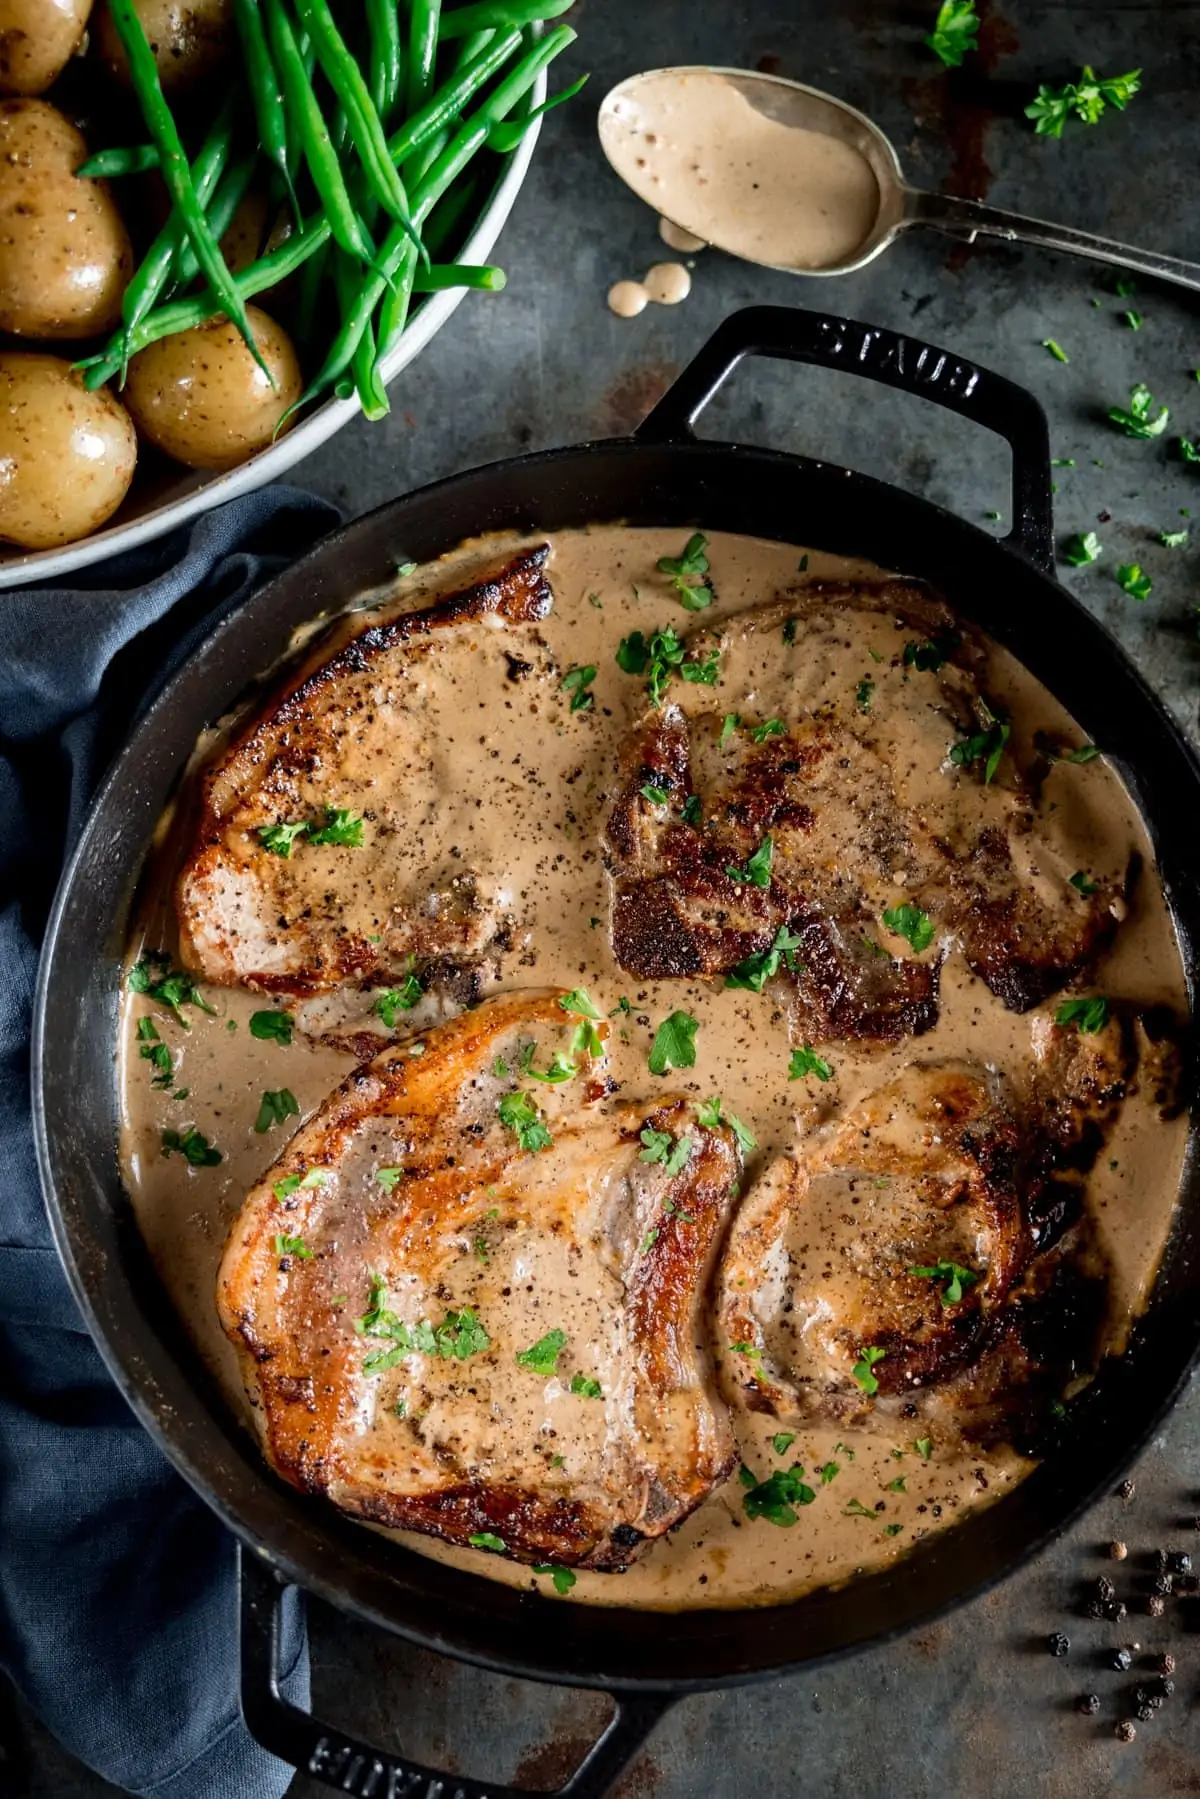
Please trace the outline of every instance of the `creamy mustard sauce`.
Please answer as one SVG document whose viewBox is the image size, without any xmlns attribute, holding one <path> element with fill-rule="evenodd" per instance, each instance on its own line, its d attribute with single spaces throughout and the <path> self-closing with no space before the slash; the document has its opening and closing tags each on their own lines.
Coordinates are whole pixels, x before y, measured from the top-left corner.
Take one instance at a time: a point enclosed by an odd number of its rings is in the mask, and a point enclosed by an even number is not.
<svg viewBox="0 0 1200 1799">
<path fill-rule="evenodd" d="M 431 868 L 453 847 L 462 862 L 505 890 L 522 925 L 494 986 L 584 987 L 610 1020 L 609 1069 L 620 1105 L 670 1088 L 701 1100 L 717 1094 L 757 1137 L 743 1183 L 747 1188 L 774 1155 L 917 1060 L 980 1060 L 1017 1080 L 1029 1066 L 1031 1019 L 1008 1012 L 952 951 L 942 971 L 940 1022 L 929 1035 L 881 1050 L 826 1044 L 833 1080 L 788 1080 L 788 1023 L 773 998 L 702 981 L 638 984 L 616 967 L 607 938 L 608 893 L 599 840 L 617 780 L 617 745 L 646 705 L 644 682 L 619 670 L 613 652 L 626 634 L 671 624 L 681 633 L 820 577 L 872 578 L 879 570 L 815 551 L 714 533 L 707 544 L 716 603 L 697 618 L 685 613 L 656 560 L 679 555 L 690 532 L 603 527 L 551 537 L 554 609 L 539 629 L 560 670 L 594 666 L 594 705 L 570 713 L 557 686 L 472 685 L 470 664 L 430 665 L 424 683 L 431 792 L 413 840 Z M 1005 1493 L 1031 1466 L 1007 1447 L 980 1452 L 937 1423 L 861 1429 L 819 1424 L 796 1428 L 736 1408 L 733 1421 L 743 1462 L 760 1479 L 800 1461 L 816 1496 L 790 1529 L 746 1518 L 736 1477 L 622 1577 L 580 1573 L 571 1598 L 588 1602 L 668 1608 L 773 1603 L 896 1560 L 917 1540 Z M 256 1132 L 263 1092 L 289 1089 L 307 1119 L 353 1066 L 352 1058 L 297 1038 L 287 1047 L 250 1036 L 249 1017 L 272 1002 L 242 991 L 203 987 L 212 1017 L 188 1006 L 186 1031 L 164 1007 L 127 992 L 119 1050 L 123 1168 L 140 1226 L 171 1298 L 234 1405 L 251 1421 L 232 1351 L 217 1325 L 213 1287 L 225 1238 L 247 1192 L 281 1152 L 298 1118 Z M 1114 770 L 1098 759 L 1052 767 L 1025 850 L 1032 878 L 1060 886 L 1074 870 L 1118 878 L 1135 852 L 1146 862 L 1124 921 L 1086 990 L 1185 1013 L 1185 984 L 1175 935 L 1141 822 Z M 785 714 L 872 680 L 871 729 L 899 749 L 926 729 L 932 677 L 905 673 L 898 654 L 911 631 L 884 614 L 846 610 L 785 648 L 776 635 L 737 638 L 717 687 L 672 687 L 688 710 Z M 1186 1120 L 1162 1122 L 1147 1091 L 1129 1096 L 1088 1184 L 1087 1205 L 1111 1271 L 1108 1348 L 1119 1349 L 1133 1315 L 1144 1303 L 1170 1227 L 1185 1146 Z M 1037 729 L 1078 745 L 1083 737 L 1064 710 L 1008 653 L 991 645 L 983 687 L 1012 712 L 1015 763 L 1026 764 Z M 146 944 L 177 952 L 169 890 L 183 832 L 177 814 L 162 820 L 131 956 Z M 646 1064 L 656 1025 L 675 1008 L 698 1019 L 696 1066 L 656 1083 Z M 552 1590 L 549 1578 L 487 1553 L 445 1549 L 428 1539 L 404 1536 L 414 1549 L 506 1582 Z M 222 1152 L 219 1166 L 197 1167 L 161 1152 L 162 1132 L 197 1129 Z M 449 574 L 436 566 L 399 583 L 415 604 Z M 172 1060 L 168 1085 L 153 1087 L 154 1064 L 139 1052 L 165 1043 Z M 979 805 L 1008 806 L 1003 770 Z M 927 793 L 905 791 L 906 802 L 941 804 L 933 780 Z M 159 1038 L 136 1035 L 148 1017 Z"/>
<path fill-rule="evenodd" d="M 607 98 L 599 116 L 600 141 L 610 164 L 632 190 L 684 233 L 739 256 L 775 267 L 816 270 L 835 267 L 849 260 L 871 234 L 882 202 L 876 176 L 863 153 L 842 138 L 773 118 L 753 102 L 771 88 L 718 70 L 688 69 L 655 72 L 625 83 Z"/>
</svg>

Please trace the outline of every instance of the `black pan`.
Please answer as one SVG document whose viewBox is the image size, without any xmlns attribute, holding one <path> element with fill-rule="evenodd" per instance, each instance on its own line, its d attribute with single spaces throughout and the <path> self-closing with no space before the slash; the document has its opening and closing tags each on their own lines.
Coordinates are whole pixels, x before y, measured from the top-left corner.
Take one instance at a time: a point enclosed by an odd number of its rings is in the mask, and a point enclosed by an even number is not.
<svg viewBox="0 0 1200 1799">
<path fill-rule="evenodd" d="M 1011 1495 L 847 1590 L 818 1592 L 781 1608 L 672 1615 L 580 1607 L 531 1596 L 404 1551 L 276 1480 L 200 1365 L 150 1268 L 118 1173 L 113 1052 L 119 965 L 133 891 L 156 821 L 201 730 L 239 699 L 250 674 L 278 658 L 294 626 L 388 578 L 399 561 L 434 558 L 468 535 L 505 528 L 548 530 L 610 520 L 734 531 L 866 557 L 932 583 L 1039 676 L 1120 769 L 1153 836 L 1191 971 L 1200 931 L 1200 769 L 1167 712 L 1104 630 L 1055 582 L 1046 420 L 1034 398 L 1006 380 L 934 347 L 840 318 L 783 309 L 750 309 L 727 320 L 633 437 L 501 461 L 402 498 L 330 537 L 216 628 L 148 709 L 99 793 L 58 896 L 43 959 L 34 1038 L 36 1135 L 46 1199 L 73 1289 L 120 1389 L 174 1464 L 255 1554 L 243 1552 L 243 1702 L 251 1731 L 282 1758 L 363 1799 L 438 1792 L 474 1799 L 512 1799 L 511 1789 L 452 1779 L 357 1744 L 281 1700 L 274 1677 L 274 1636 L 282 1583 L 293 1582 L 420 1645 L 513 1675 L 609 1690 L 619 1701 L 613 1724 L 563 1793 L 601 1795 L 665 1706 L 687 1691 L 751 1680 L 852 1650 L 918 1624 L 1002 1577 L 1057 1532 L 1115 1478 L 1174 1397 L 1200 1345 L 1200 1292 L 1192 1265 L 1200 1186 L 1190 1153 L 1177 1229 L 1127 1355 L 1109 1363 L 1068 1412 L 1057 1447 Z M 691 426 L 715 390 L 747 353 L 852 371 L 934 401 L 1007 438 L 1013 454 L 1013 530 L 1003 541 L 888 484 L 807 458 L 694 439 Z"/>
</svg>

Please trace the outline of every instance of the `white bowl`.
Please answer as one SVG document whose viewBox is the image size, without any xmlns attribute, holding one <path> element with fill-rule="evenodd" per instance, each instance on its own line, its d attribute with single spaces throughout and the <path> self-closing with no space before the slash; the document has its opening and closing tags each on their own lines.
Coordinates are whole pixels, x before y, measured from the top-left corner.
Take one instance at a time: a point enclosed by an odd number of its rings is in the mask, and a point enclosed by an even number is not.
<svg viewBox="0 0 1200 1799">
<path fill-rule="evenodd" d="M 24 553 L 0 543 L 0 589 L 56 578 L 159 537 L 203 512 L 275 480 L 326 441 L 361 411 L 358 395 L 346 400 L 329 399 L 276 443 L 226 473 L 181 470 L 168 488 L 153 495 L 132 496 L 105 528 L 62 548 Z M 457 253 L 457 259 L 469 263 L 485 262 L 492 250 L 526 176 L 540 130 L 540 117 L 511 155 L 471 235 Z M 416 357 L 453 313 L 467 289 L 441 291 L 425 298 L 382 367 L 387 384 Z M 538 106 L 546 96 L 547 73 L 543 70 L 527 99 L 530 107 Z"/>
</svg>

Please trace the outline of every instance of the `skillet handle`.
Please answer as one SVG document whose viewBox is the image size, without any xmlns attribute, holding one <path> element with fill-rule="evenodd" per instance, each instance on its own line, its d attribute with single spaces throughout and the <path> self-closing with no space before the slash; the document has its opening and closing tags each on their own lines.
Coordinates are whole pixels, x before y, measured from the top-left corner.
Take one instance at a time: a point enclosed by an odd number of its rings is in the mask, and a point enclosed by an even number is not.
<svg viewBox="0 0 1200 1799">
<path fill-rule="evenodd" d="M 288 1583 L 243 1544 L 239 1544 L 241 1707 L 246 1726 L 257 1741 L 286 1764 L 302 1770 L 326 1786 L 359 1799 L 603 1799 L 661 1717 L 675 1702 L 674 1694 L 610 1694 L 616 1704 L 613 1717 L 570 1779 L 550 1795 L 443 1773 L 373 1747 L 322 1722 L 282 1697 L 279 1682 L 279 1645 L 281 1602 Z"/>
<path fill-rule="evenodd" d="M 932 401 L 978 423 L 1006 439 L 1012 451 L 1013 527 L 1004 540 L 1044 573 L 1055 574 L 1048 427 L 1042 407 L 1028 391 L 1005 378 L 942 349 L 880 327 L 803 309 L 765 306 L 744 309 L 726 319 L 634 433 L 641 442 L 676 444 L 694 441 L 693 424 L 745 355 L 761 355 L 859 374 Z"/>
</svg>

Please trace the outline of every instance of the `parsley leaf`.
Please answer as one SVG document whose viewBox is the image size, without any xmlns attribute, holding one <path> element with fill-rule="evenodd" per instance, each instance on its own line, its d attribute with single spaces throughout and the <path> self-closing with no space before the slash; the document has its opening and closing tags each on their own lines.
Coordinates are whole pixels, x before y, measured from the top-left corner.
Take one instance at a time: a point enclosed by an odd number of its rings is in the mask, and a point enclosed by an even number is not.
<svg viewBox="0 0 1200 1799">
<path fill-rule="evenodd" d="M 404 1169 L 396 1165 L 395 1167 L 381 1167 L 376 1171 L 375 1180 L 385 1191 L 390 1194 L 403 1177 Z"/>
<path fill-rule="evenodd" d="M 867 1345 L 859 1351 L 859 1359 L 852 1368 L 852 1377 L 865 1395 L 872 1396 L 878 1392 L 879 1383 L 873 1372 L 874 1366 L 886 1357 L 887 1351 L 876 1346 Z"/>
<path fill-rule="evenodd" d="M 530 1095 L 522 1091 L 517 1091 L 502 1098 L 498 1106 L 498 1115 L 501 1123 L 516 1134 L 520 1147 L 530 1153 L 550 1148 L 553 1138 L 542 1122 L 537 1108 Z"/>
<path fill-rule="evenodd" d="M 571 695 L 569 711 L 574 713 L 592 706 L 594 702 L 594 695 L 590 687 L 598 672 L 594 665 L 572 667 L 561 679 L 560 688 Z"/>
<path fill-rule="evenodd" d="M 923 41 L 948 68 L 961 66 L 966 53 L 977 50 L 977 37 L 979 26 L 974 0 L 943 0 L 938 12 L 933 31 L 925 36 Z"/>
<path fill-rule="evenodd" d="M 537 1045 L 530 1043 L 525 1046 L 521 1060 L 521 1073 L 525 1076 L 549 1085 L 558 1085 L 572 1078 L 578 1071 L 576 1065 L 559 1051 L 553 1052 L 546 1071 L 540 1071 L 532 1067 Z"/>
<path fill-rule="evenodd" d="M 190 1029 L 190 1025 L 181 1008 L 185 1005 L 195 1006 L 212 1016 L 216 1016 L 215 1009 L 207 1004 L 193 979 L 181 971 L 172 969 L 169 958 L 161 952 L 147 951 L 129 971 L 126 982 L 131 991 L 144 994 L 172 1011 L 183 1028 Z"/>
<path fill-rule="evenodd" d="M 334 1178 L 330 1170 L 320 1169 L 313 1169 L 303 1176 L 291 1175 L 283 1177 L 274 1183 L 272 1190 L 276 1200 L 281 1203 L 298 1190 L 309 1190 L 317 1188 Z"/>
<path fill-rule="evenodd" d="M 822 1486 L 830 1484 L 840 1471 L 840 1464 L 831 1460 L 816 1470 L 820 1477 Z"/>
<path fill-rule="evenodd" d="M 311 844 L 347 847 L 363 847 L 363 817 L 349 810 L 328 805 L 325 809 L 325 821 L 323 825 L 309 830 L 309 840 Z"/>
<path fill-rule="evenodd" d="M 758 726 L 754 727 L 751 733 L 752 739 L 755 743 L 762 743 L 770 737 L 785 735 L 786 727 L 783 720 L 777 717 L 771 717 Z"/>
<path fill-rule="evenodd" d="M 701 822 L 701 802 L 699 794 L 693 793 L 686 798 L 682 811 L 682 816 L 685 823 L 693 827 L 698 827 Z"/>
<path fill-rule="evenodd" d="M 789 1063 L 788 1077 L 791 1081 L 813 1075 L 823 1082 L 830 1080 L 834 1072 L 830 1064 L 807 1044 L 792 1050 Z"/>
<path fill-rule="evenodd" d="M 856 686 L 856 704 L 859 710 L 865 714 L 870 712 L 872 702 L 875 690 L 875 682 L 868 677 L 863 677 Z"/>
<path fill-rule="evenodd" d="M 689 540 L 681 556 L 677 558 L 661 557 L 656 564 L 659 572 L 667 575 L 685 609 L 694 612 L 707 608 L 715 598 L 709 576 L 709 562 L 706 554 L 707 538 L 698 531 Z"/>
<path fill-rule="evenodd" d="M 170 1049 L 162 1040 L 153 1020 L 146 1015 L 138 1020 L 136 1034 L 139 1045 L 139 1057 L 151 1063 L 156 1072 L 152 1078 L 152 1085 L 159 1089 L 169 1088 L 173 1080 L 174 1064 Z"/>
<path fill-rule="evenodd" d="M 940 1298 L 944 1310 L 960 1303 L 964 1296 L 964 1289 L 977 1283 L 979 1275 L 948 1260 L 940 1260 L 931 1266 L 913 1266 L 908 1269 L 909 1275 L 942 1283 Z"/>
<path fill-rule="evenodd" d="M 640 1132 L 640 1140 L 645 1147 L 639 1154 L 639 1160 L 651 1164 L 664 1162 L 669 1154 L 674 1140 L 670 1132 L 657 1130 L 648 1126 Z"/>
<path fill-rule="evenodd" d="M 503 1538 L 491 1532 L 484 1531 L 470 1534 L 467 1540 L 471 1546 L 484 1551 L 501 1554 L 506 1553 L 506 1544 Z"/>
<path fill-rule="evenodd" d="M 639 790 L 640 795 L 653 804 L 660 805 L 668 805 L 670 796 L 668 792 L 663 788 L 652 783 L 646 783 Z"/>
<path fill-rule="evenodd" d="M 914 1440 L 913 1448 L 926 1462 L 930 1459 L 932 1452 L 932 1440 L 928 1437 Z"/>
<path fill-rule="evenodd" d="M 658 1026 L 648 1059 L 649 1072 L 658 1075 L 666 1073 L 669 1068 L 683 1069 L 694 1066 L 696 1059 L 695 1038 L 700 1022 L 682 1010 L 677 1010 L 672 1013 Z"/>
<path fill-rule="evenodd" d="M 1090 998 L 1081 998 L 1064 1001 L 1055 1012 L 1055 1023 L 1062 1027 L 1074 1024 L 1081 1034 L 1097 1034 L 1103 1030 L 1108 1021 L 1111 1009 L 1108 999 L 1102 996 L 1094 996 Z"/>
<path fill-rule="evenodd" d="M 1149 388 L 1143 383 L 1137 383 L 1130 391 L 1130 404 L 1128 409 L 1109 407 L 1106 415 L 1108 420 L 1130 437 L 1143 440 L 1158 437 L 1164 432 L 1170 415 L 1168 406 L 1162 406 L 1155 418 L 1150 415 L 1156 402 Z"/>
<path fill-rule="evenodd" d="M 1200 443 L 1194 442 L 1188 438 L 1181 436 L 1179 442 L 1181 458 L 1184 462 L 1195 463 L 1200 462 Z"/>
<path fill-rule="evenodd" d="M 294 1020 L 292 1014 L 284 1010 L 273 1009 L 258 1011 L 252 1014 L 249 1023 L 250 1034 L 256 1039 L 266 1041 L 275 1041 L 285 1046 L 291 1045 Z"/>
<path fill-rule="evenodd" d="M 313 1259 L 313 1253 L 305 1244 L 301 1236 L 290 1236 L 284 1233 L 276 1233 L 273 1239 L 274 1252 L 279 1255 L 290 1255 L 300 1259 Z"/>
<path fill-rule="evenodd" d="M 1121 588 L 1135 600 L 1143 601 L 1148 598 L 1152 590 L 1152 580 L 1142 569 L 1138 563 L 1126 565 L 1120 565 L 1116 572 L 1116 579 Z"/>
<path fill-rule="evenodd" d="M 798 1521 L 794 1506 L 811 1504 L 815 1498 L 815 1491 L 801 1480 L 804 1470 L 800 1464 L 794 1464 L 791 1469 L 774 1471 L 765 1481 L 750 1485 L 743 1495 L 743 1508 L 749 1520 L 763 1519 L 779 1527 L 791 1527 Z M 747 1473 L 752 1483 L 754 1478 L 749 1470 L 743 1470 L 742 1480 L 745 1487 Z"/>
<path fill-rule="evenodd" d="M 1090 66 L 1085 65 L 1077 83 L 1069 83 L 1057 90 L 1045 84 L 1040 85 L 1036 99 L 1024 108 L 1025 115 L 1034 121 L 1036 134 L 1060 138 L 1068 120 L 1074 113 L 1084 124 L 1093 125 L 1102 117 L 1109 105 L 1121 112 L 1140 88 L 1140 69 L 1112 78 L 1098 77 Z"/>
<path fill-rule="evenodd" d="M 1007 719 L 995 713 L 981 700 L 986 722 L 984 729 L 952 746 L 949 753 L 951 762 L 964 768 L 978 761 L 984 762 L 984 784 L 989 786 L 997 771 L 1011 732 L 1011 726 Z"/>
<path fill-rule="evenodd" d="M 603 1015 L 595 1006 L 587 992 L 581 989 L 574 989 L 558 998 L 559 1007 L 565 1012 L 595 1020 L 601 1020 Z"/>
<path fill-rule="evenodd" d="M 667 625 L 654 632 L 648 640 L 641 631 L 632 633 L 620 642 L 616 654 L 616 661 L 623 671 L 632 674 L 646 674 L 646 687 L 653 706 L 660 707 L 673 674 L 678 673 L 683 680 L 695 684 L 715 685 L 719 677 L 719 652 L 715 649 L 703 656 L 685 660 L 685 647 L 671 626 Z"/>
<path fill-rule="evenodd" d="M 1074 872 L 1069 878 L 1069 884 L 1083 896 L 1088 896 L 1097 892 L 1097 883 L 1091 880 L 1083 870 Z"/>
<path fill-rule="evenodd" d="M 1174 548 L 1186 546 L 1189 540 L 1189 531 L 1186 527 L 1178 531 L 1171 532 L 1165 531 L 1160 533 L 1159 540 L 1164 547 Z"/>
<path fill-rule="evenodd" d="M 697 1119 L 703 1128 L 718 1129 L 724 1125 L 732 1132 L 741 1150 L 748 1154 L 757 1147 L 757 1140 L 749 1129 L 736 1116 L 724 1113 L 723 1103 L 719 1096 L 713 1096 L 709 1101 L 700 1103 L 697 1107 Z"/>
<path fill-rule="evenodd" d="M 161 1154 L 167 1158 L 173 1153 L 181 1153 L 192 1167 L 216 1166 L 222 1162 L 222 1155 L 194 1126 L 182 1134 L 172 1129 L 163 1129 L 161 1136 Z"/>
<path fill-rule="evenodd" d="M 743 869 L 729 865 L 724 871 L 728 878 L 739 884 L 751 884 L 763 890 L 770 886 L 773 851 L 773 840 L 768 834 L 750 857 Z"/>
<path fill-rule="evenodd" d="M 362 1363 L 365 1374 L 382 1373 L 410 1354 L 419 1353 L 445 1359 L 464 1359 L 490 1348 L 490 1336 L 472 1309 L 448 1310 L 441 1324 L 435 1327 L 425 1320 L 411 1327 L 403 1323 L 387 1305 L 386 1285 L 379 1276 L 371 1274 L 367 1311 L 353 1323 L 359 1335 L 389 1340 L 393 1347 L 372 1354 Z"/>
<path fill-rule="evenodd" d="M 1062 759 L 1069 763 L 1076 764 L 1084 764 L 1098 757 L 1101 753 L 1095 744 L 1086 744 L 1067 753 Z"/>
<path fill-rule="evenodd" d="M 294 841 L 307 835 L 311 827 L 306 820 L 295 822 L 282 822 L 259 828 L 258 835 L 260 842 L 265 849 L 285 859 L 291 859 Z"/>
<path fill-rule="evenodd" d="M 289 1116 L 300 1116 L 300 1108 L 292 1092 L 287 1089 L 267 1090 L 263 1092 L 259 1111 L 254 1128 L 256 1133 L 264 1134 L 277 1124 L 283 1124 Z"/>
<path fill-rule="evenodd" d="M 905 644 L 902 659 L 904 667 L 913 667 L 920 672 L 938 672 L 944 664 L 961 646 L 961 635 L 956 632 L 948 632 L 920 642 L 910 641 Z"/>
<path fill-rule="evenodd" d="M 396 1025 L 398 1012 L 414 1009 L 422 996 L 422 989 L 417 976 L 409 974 L 400 987 L 387 990 L 376 997 L 373 1008 L 386 1028 L 391 1029 Z"/>
<path fill-rule="evenodd" d="M 1085 566 L 1095 562 L 1104 551 L 1095 531 L 1089 531 L 1085 534 L 1075 534 L 1068 539 L 1064 547 L 1064 558 L 1070 566 Z"/>
<path fill-rule="evenodd" d="M 534 1564 L 532 1572 L 539 1574 L 547 1574 L 551 1576 L 555 1591 L 561 1596 L 570 1592 L 576 1583 L 577 1575 L 570 1569 L 552 1564 Z"/>
<path fill-rule="evenodd" d="M 536 1343 L 529 1348 L 516 1353 L 515 1359 L 517 1364 L 539 1375 L 548 1376 L 556 1374 L 558 1357 L 567 1343 L 567 1335 L 563 1330 L 556 1328 L 548 1332 Z"/>
<path fill-rule="evenodd" d="M 800 937 L 788 931 L 787 926 L 780 926 L 769 949 L 751 954 L 729 972 L 725 980 L 725 988 L 739 988 L 761 993 L 767 981 L 776 975 L 781 962 L 790 970 L 795 970 L 796 964 L 794 952 L 800 942 Z"/>
<path fill-rule="evenodd" d="M 623 672 L 633 675 L 638 675 L 644 672 L 649 659 L 649 649 L 644 634 L 640 631 L 636 631 L 621 640 L 615 653 L 615 660 Z"/>
<path fill-rule="evenodd" d="M 1041 346 L 1056 360 L 1064 364 L 1069 363 L 1070 357 L 1052 337 L 1041 341 Z"/>
<path fill-rule="evenodd" d="M 795 1440 L 795 1433 L 785 1432 L 774 1435 L 772 1439 L 772 1447 L 775 1453 L 782 1456 Z"/>
<path fill-rule="evenodd" d="M 593 1378 L 577 1373 L 572 1376 L 570 1384 L 570 1391 L 572 1395 L 589 1399 L 599 1399 L 603 1397 L 602 1389 L 600 1383 Z"/>
<path fill-rule="evenodd" d="M 888 930 L 907 941 L 916 953 L 922 953 L 934 939 L 934 925 L 929 915 L 914 905 L 907 903 L 885 910 L 882 916 L 883 923 Z"/>
<path fill-rule="evenodd" d="M 724 749 L 728 741 L 734 734 L 742 722 L 740 715 L 733 713 L 724 715 L 721 730 L 718 741 L 718 749 Z"/>
</svg>

